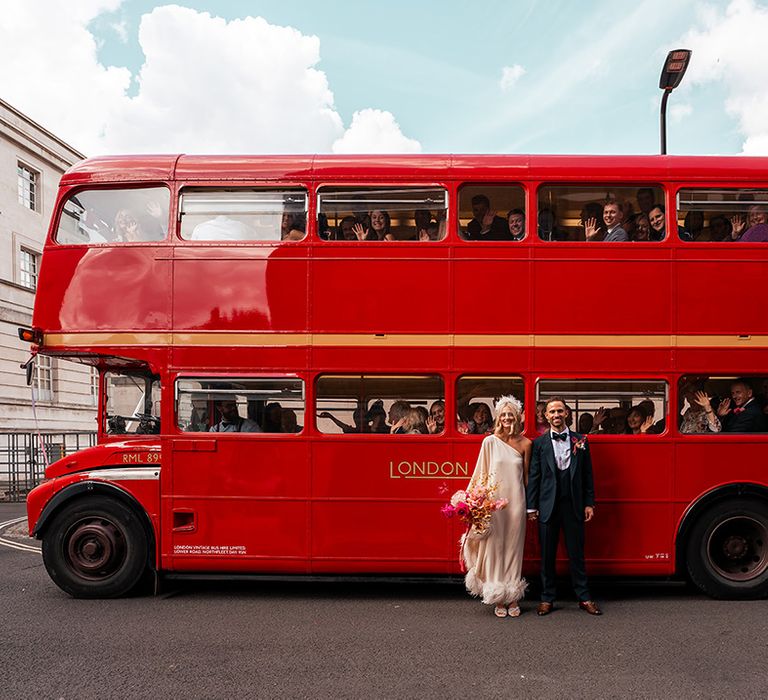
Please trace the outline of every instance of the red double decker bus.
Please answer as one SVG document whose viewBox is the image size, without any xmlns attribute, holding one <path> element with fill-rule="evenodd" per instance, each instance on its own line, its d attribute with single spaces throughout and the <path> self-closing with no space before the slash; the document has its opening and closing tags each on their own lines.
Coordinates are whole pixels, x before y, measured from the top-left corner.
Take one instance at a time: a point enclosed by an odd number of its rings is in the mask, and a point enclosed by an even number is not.
<svg viewBox="0 0 768 700">
<path fill-rule="evenodd" d="M 566 397 L 572 428 L 591 434 L 597 507 L 586 538 L 589 573 L 690 578 L 709 595 L 754 598 L 768 594 L 768 474 L 767 453 L 768 320 L 763 299 L 767 273 L 768 158 L 492 156 L 270 157 L 151 156 L 86 159 L 64 175 L 43 256 L 33 326 L 21 332 L 37 353 L 93 365 L 100 375 L 98 444 L 48 466 L 45 481 L 28 496 L 30 534 L 42 539 L 45 565 L 56 584 L 74 596 L 117 596 L 132 590 L 146 574 L 458 574 L 459 524 L 441 517 L 440 506 L 469 479 L 497 397 L 512 393 L 524 403 L 527 435 L 543 430 L 536 407 L 552 395 Z M 528 572 L 536 571 L 538 549 L 531 531 L 525 548 Z"/>
</svg>

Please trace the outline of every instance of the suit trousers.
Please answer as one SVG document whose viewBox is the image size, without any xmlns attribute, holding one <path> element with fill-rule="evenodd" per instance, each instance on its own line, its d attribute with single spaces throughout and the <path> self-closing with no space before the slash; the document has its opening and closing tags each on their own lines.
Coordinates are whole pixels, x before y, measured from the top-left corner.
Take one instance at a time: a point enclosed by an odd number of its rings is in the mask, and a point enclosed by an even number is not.
<svg viewBox="0 0 768 700">
<path fill-rule="evenodd" d="M 569 561 L 570 573 L 573 589 L 578 601 L 590 601 L 584 558 L 584 520 L 575 515 L 571 499 L 557 499 L 548 523 L 539 522 L 539 532 L 541 551 L 541 581 L 542 585 L 541 600 L 545 602 L 553 602 L 556 597 L 556 559 L 560 530 L 563 530 Z"/>
</svg>

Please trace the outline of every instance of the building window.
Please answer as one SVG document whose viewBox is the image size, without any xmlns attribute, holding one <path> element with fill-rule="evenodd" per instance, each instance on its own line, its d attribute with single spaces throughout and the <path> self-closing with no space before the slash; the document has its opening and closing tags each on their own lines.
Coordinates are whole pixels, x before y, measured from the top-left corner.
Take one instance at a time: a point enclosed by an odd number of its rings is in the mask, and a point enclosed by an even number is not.
<svg viewBox="0 0 768 700">
<path fill-rule="evenodd" d="M 99 375 L 98 371 L 95 367 L 91 367 L 89 380 L 91 404 L 98 405 L 99 379 Z"/>
<path fill-rule="evenodd" d="M 19 248 L 19 281 L 21 285 L 33 290 L 36 289 L 38 280 L 39 256 L 37 253 L 25 248 Z"/>
<path fill-rule="evenodd" d="M 33 211 L 38 211 L 39 203 L 39 190 L 40 174 L 26 166 L 19 161 L 17 164 L 18 188 L 18 197 L 19 203 Z"/>
<path fill-rule="evenodd" d="M 37 399 L 43 401 L 51 401 L 53 397 L 53 380 L 54 370 L 52 358 L 41 355 L 37 355 L 37 369 L 33 381 L 33 386 Z"/>
</svg>

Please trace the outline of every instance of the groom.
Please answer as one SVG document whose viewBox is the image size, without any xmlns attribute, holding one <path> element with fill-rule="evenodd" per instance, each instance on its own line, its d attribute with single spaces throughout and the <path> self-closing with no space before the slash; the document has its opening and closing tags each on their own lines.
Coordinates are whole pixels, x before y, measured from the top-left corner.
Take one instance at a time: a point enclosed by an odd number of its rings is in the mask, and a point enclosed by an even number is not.
<svg viewBox="0 0 768 700">
<path fill-rule="evenodd" d="M 571 579 L 580 608 L 593 615 L 602 615 L 601 611 L 589 595 L 584 559 L 584 523 L 592 519 L 594 512 L 594 495 L 591 459 L 586 437 L 568 430 L 567 422 L 568 410 L 562 398 L 551 398 L 546 402 L 545 413 L 550 429 L 534 441 L 527 491 L 528 520 L 539 520 L 542 592 L 537 614 L 543 616 L 552 612 L 556 593 L 555 566 L 559 534 L 563 530 L 569 559 Z"/>
</svg>

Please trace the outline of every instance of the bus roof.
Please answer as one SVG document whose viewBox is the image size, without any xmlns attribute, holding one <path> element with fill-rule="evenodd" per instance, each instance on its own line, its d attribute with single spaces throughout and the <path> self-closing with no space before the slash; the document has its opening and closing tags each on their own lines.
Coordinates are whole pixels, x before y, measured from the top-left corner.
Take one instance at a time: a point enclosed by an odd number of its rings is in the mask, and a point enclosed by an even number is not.
<svg viewBox="0 0 768 700">
<path fill-rule="evenodd" d="M 418 155 L 151 155 L 105 156 L 86 159 L 73 166 L 62 177 L 61 184 L 66 186 L 92 183 L 184 181 L 303 180 L 397 180 L 414 178 L 431 180 L 466 179 L 491 181 L 495 179 L 556 179 L 571 180 L 608 179 L 642 181 L 667 180 L 723 180 L 744 181 L 765 178 L 768 168 L 768 158 L 739 156 L 577 155 Z"/>
</svg>

